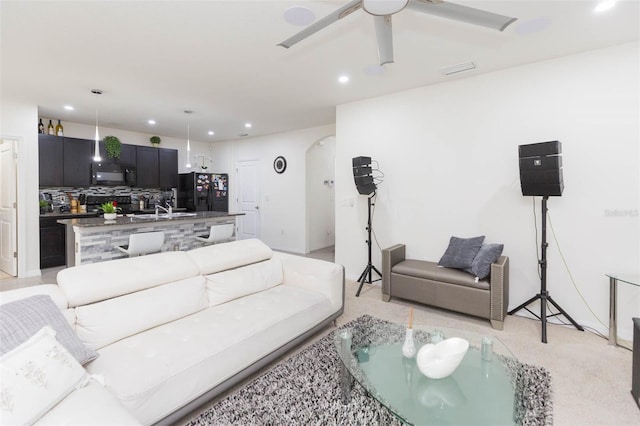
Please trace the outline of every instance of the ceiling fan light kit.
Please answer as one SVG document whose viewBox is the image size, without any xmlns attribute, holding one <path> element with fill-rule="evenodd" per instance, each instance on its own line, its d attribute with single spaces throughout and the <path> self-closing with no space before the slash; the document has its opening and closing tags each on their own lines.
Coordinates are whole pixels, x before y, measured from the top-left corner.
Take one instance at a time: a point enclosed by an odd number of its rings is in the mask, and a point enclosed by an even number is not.
<svg viewBox="0 0 640 426">
<path fill-rule="evenodd" d="M 373 16 L 379 55 L 380 65 L 394 63 L 393 50 L 392 25 L 392 15 L 401 11 L 406 8 L 419 12 L 488 28 L 499 31 L 503 31 L 511 24 L 517 20 L 517 18 L 507 16 L 439 0 L 353 0 L 277 45 L 288 48 L 301 41 L 339 20 L 361 9 Z"/>
</svg>

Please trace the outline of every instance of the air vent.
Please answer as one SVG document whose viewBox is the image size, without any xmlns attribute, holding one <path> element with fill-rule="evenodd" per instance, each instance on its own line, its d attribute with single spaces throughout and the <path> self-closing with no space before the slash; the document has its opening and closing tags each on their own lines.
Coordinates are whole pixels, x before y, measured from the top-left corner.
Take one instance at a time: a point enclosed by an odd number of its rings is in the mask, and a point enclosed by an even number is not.
<svg viewBox="0 0 640 426">
<path fill-rule="evenodd" d="M 476 64 L 474 62 L 470 61 L 468 62 L 462 63 L 460 64 L 442 68 L 441 70 L 444 75 L 451 75 L 460 73 L 475 69 L 476 68 Z"/>
</svg>

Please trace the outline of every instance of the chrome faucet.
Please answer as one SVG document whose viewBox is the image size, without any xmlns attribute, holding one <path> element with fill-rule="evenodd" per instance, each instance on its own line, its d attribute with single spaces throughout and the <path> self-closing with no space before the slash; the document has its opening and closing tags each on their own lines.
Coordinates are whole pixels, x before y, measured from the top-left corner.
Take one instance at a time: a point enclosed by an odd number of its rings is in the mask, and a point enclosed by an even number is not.
<svg viewBox="0 0 640 426">
<path fill-rule="evenodd" d="M 172 214 L 172 207 L 168 202 L 166 203 L 167 207 L 166 208 L 157 203 L 155 206 L 155 213 L 156 217 L 158 216 L 159 212 L 160 209 L 170 215 Z"/>
</svg>

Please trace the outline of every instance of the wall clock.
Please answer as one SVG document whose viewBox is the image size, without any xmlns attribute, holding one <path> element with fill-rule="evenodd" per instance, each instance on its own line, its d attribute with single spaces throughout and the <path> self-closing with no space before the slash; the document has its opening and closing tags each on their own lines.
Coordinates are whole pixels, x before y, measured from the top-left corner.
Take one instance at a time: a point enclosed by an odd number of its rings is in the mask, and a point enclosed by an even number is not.
<svg viewBox="0 0 640 426">
<path fill-rule="evenodd" d="M 275 158 L 273 165 L 274 169 L 278 174 L 282 174 L 286 170 L 287 164 L 286 160 L 283 156 L 279 156 Z"/>
</svg>

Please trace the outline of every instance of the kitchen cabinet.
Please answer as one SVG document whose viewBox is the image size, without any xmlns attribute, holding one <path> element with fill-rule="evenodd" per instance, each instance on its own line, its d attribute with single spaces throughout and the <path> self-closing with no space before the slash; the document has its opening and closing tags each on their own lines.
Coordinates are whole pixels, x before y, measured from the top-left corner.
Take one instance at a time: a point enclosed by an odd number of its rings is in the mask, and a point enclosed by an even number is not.
<svg viewBox="0 0 640 426">
<path fill-rule="evenodd" d="M 174 149 L 159 149 L 158 156 L 159 154 L 159 188 L 178 188 L 178 151 Z"/>
<path fill-rule="evenodd" d="M 40 217 L 40 268 L 46 268 L 65 265 L 66 261 L 65 248 L 66 250 L 65 226 L 57 223 L 58 217 L 48 218 Z"/>
<path fill-rule="evenodd" d="M 39 134 L 38 142 L 39 156 L 39 187 L 48 187 L 63 186 L 63 138 L 61 137 L 42 134 Z"/>
<path fill-rule="evenodd" d="M 136 165 L 136 154 L 137 150 L 135 145 L 121 144 L 121 152 L 119 157 L 114 159 L 108 157 L 105 146 L 104 142 L 100 141 L 99 144 L 100 150 L 100 154 L 102 159 L 102 163 L 114 163 L 124 165 Z"/>
<path fill-rule="evenodd" d="M 87 187 L 91 186 L 91 166 L 93 155 L 92 149 L 93 147 L 92 141 L 84 139 L 72 138 L 65 137 L 64 140 L 63 171 L 63 185 L 74 187 Z"/>
<path fill-rule="evenodd" d="M 159 187 L 159 149 L 154 147 L 136 146 L 137 182 L 137 186 L 145 188 L 155 188 Z"/>
</svg>

